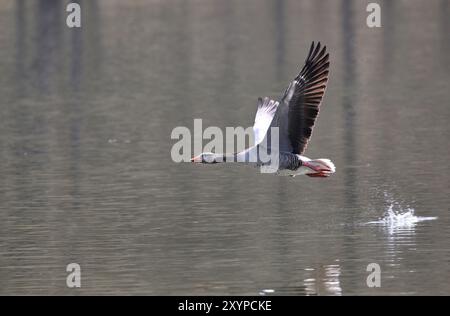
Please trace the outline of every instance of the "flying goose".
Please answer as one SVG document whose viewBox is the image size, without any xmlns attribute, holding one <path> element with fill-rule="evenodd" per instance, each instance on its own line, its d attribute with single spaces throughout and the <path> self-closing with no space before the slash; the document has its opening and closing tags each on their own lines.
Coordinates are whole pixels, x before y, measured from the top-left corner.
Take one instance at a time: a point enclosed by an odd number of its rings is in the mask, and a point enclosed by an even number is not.
<svg viewBox="0 0 450 316">
<path fill-rule="evenodd" d="M 278 159 L 276 167 L 277 174 L 294 176 L 305 174 L 311 177 L 327 177 L 335 172 L 335 165 L 328 159 L 310 159 L 302 155 L 306 148 L 311 135 L 314 124 L 319 112 L 319 108 L 325 91 L 329 73 L 329 55 L 326 51 L 326 45 L 321 49 L 320 41 L 316 46 L 313 42 L 302 70 L 289 85 L 280 101 L 275 101 L 268 98 L 258 98 L 257 109 L 253 129 L 254 133 L 255 145 L 239 153 L 227 154 L 220 154 L 205 152 L 191 159 L 195 163 L 212 163 L 229 162 L 256 163 L 261 166 L 268 165 L 261 161 L 259 150 L 264 149 L 271 154 L 275 154 Z M 272 128 L 278 128 L 278 146 L 273 145 L 277 142 L 272 136 Z"/>
</svg>

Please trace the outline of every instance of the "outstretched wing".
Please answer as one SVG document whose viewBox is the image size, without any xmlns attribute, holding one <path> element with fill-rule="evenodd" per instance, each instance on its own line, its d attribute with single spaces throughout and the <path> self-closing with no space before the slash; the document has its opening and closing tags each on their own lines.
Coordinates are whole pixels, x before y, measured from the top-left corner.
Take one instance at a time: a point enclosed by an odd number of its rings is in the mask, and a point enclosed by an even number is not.
<svg viewBox="0 0 450 316">
<path fill-rule="evenodd" d="M 319 112 L 319 108 L 326 89 L 326 84 L 328 80 L 329 68 L 329 55 L 326 51 L 326 46 L 321 50 L 321 46 L 320 41 L 316 46 L 313 41 L 304 66 L 298 75 L 286 90 L 282 100 L 284 104 L 288 106 L 288 128 L 287 126 L 289 142 L 292 147 L 292 152 L 296 154 L 301 154 L 305 151 L 308 141 L 311 136 L 314 124 Z"/>
<path fill-rule="evenodd" d="M 257 113 L 256 111 L 254 126 L 253 126 L 255 145 L 257 145 L 261 143 L 265 137 L 270 126 L 277 109 L 279 102 L 270 99 L 266 97 L 264 99 L 258 98 Z"/>
</svg>

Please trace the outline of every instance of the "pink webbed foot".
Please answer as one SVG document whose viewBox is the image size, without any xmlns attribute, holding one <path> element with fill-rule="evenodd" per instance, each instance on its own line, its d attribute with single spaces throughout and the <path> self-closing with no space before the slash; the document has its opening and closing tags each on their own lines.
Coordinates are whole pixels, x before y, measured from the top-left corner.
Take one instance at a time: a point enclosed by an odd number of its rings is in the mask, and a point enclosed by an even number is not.
<svg viewBox="0 0 450 316">
<path fill-rule="evenodd" d="M 311 169 L 312 173 L 309 173 L 305 174 L 311 177 L 318 177 L 322 178 L 329 177 L 334 171 L 322 161 L 320 160 L 313 160 L 309 161 L 305 161 L 303 162 L 303 166 L 308 168 Z"/>
</svg>

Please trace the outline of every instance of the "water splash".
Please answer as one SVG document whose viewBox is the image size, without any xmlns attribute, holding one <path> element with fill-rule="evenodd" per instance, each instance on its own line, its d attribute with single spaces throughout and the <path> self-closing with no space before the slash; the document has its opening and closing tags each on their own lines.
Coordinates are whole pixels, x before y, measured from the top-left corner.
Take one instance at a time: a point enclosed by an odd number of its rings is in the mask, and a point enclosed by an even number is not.
<svg viewBox="0 0 450 316">
<path fill-rule="evenodd" d="M 392 232 L 399 229 L 410 229 L 415 227 L 419 223 L 425 221 L 436 220 L 438 217 L 427 217 L 419 216 L 415 215 L 415 211 L 412 207 L 403 208 L 396 202 L 391 202 L 388 208 L 382 217 L 377 220 L 366 223 L 368 225 L 378 225 L 386 227 Z"/>
</svg>

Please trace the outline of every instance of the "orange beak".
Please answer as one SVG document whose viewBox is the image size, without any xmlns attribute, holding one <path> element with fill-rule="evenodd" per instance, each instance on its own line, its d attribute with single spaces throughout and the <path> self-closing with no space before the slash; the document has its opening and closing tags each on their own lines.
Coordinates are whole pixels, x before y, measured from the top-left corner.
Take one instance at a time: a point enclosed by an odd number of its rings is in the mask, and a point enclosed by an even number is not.
<svg viewBox="0 0 450 316">
<path fill-rule="evenodd" d="M 192 158 L 191 157 L 191 162 L 196 163 L 201 163 L 202 161 L 202 156 L 200 155 Z"/>
</svg>

